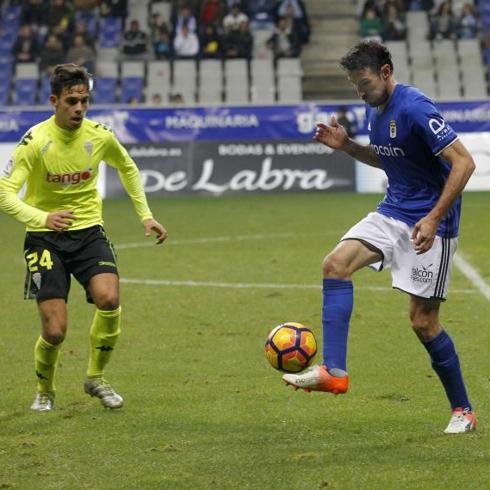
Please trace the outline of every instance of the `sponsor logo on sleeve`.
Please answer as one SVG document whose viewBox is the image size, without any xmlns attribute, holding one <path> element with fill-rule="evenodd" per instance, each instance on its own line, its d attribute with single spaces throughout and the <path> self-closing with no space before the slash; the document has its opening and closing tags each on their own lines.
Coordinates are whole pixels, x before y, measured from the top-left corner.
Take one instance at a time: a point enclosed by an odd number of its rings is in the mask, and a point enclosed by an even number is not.
<svg viewBox="0 0 490 490">
<path fill-rule="evenodd" d="M 10 177 L 12 173 L 14 165 L 14 161 L 13 157 L 11 157 L 5 166 L 2 171 L 2 177 Z"/>
</svg>

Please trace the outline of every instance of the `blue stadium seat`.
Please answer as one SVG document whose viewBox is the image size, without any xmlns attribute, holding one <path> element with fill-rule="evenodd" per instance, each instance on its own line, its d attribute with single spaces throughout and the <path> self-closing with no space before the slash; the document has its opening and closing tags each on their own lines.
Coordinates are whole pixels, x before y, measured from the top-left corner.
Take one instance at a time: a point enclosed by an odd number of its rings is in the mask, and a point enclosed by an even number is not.
<svg viewBox="0 0 490 490">
<path fill-rule="evenodd" d="M 97 36 L 97 18 L 94 12 L 89 10 L 77 10 L 75 16 L 75 20 L 84 22 L 86 24 L 88 32 L 93 36 Z"/>
<path fill-rule="evenodd" d="M 10 92 L 10 80 L 8 80 L 8 82 L 4 81 L 0 81 L 0 105 L 7 105 Z"/>
<path fill-rule="evenodd" d="M 45 104 L 49 104 L 49 97 L 51 93 L 50 81 L 50 77 L 47 75 L 45 75 L 41 77 L 40 89 L 39 90 L 38 104 L 45 105 Z"/>
<path fill-rule="evenodd" d="M 0 84 L 4 84 L 6 82 L 10 83 L 11 77 L 12 79 L 13 68 L 13 64 L 10 59 L 9 57 L 0 57 Z"/>
<path fill-rule="evenodd" d="M 100 22 L 99 41 L 99 46 L 102 48 L 118 48 L 120 44 L 122 36 L 122 22 L 121 18 L 117 17 L 103 17 Z"/>
<path fill-rule="evenodd" d="M 142 101 L 143 92 L 144 80 L 143 78 L 133 77 L 121 78 L 121 102 L 126 103 L 130 101 L 130 99 L 135 98 L 138 102 Z"/>
<path fill-rule="evenodd" d="M 17 105 L 30 105 L 34 104 L 36 100 L 37 90 L 37 80 L 31 79 L 18 79 L 15 83 L 15 96 L 14 100 Z"/>
<path fill-rule="evenodd" d="M 117 78 L 107 78 L 101 77 L 96 79 L 95 88 L 93 94 L 92 93 L 94 102 L 99 104 L 106 103 L 112 103 L 116 102 L 116 98 Z"/>
</svg>

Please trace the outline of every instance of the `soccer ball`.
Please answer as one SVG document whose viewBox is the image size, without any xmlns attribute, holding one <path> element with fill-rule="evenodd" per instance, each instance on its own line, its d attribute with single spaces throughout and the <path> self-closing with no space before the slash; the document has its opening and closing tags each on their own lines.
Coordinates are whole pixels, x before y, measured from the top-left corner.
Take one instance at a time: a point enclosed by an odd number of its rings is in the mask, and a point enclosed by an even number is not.
<svg viewBox="0 0 490 490">
<path fill-rule="evenodd" d="M 274 328 L 270 333 L 265 344 L 265 350 L 266 356 L 270 364 L 277 370 L 288 372 L 300 372 L 310 365 L 317 351 L 317 345 L 315 337 L 313 333 L 310 329 L 299 323 L 290 322 L 282 324 Z"/>
</svg>

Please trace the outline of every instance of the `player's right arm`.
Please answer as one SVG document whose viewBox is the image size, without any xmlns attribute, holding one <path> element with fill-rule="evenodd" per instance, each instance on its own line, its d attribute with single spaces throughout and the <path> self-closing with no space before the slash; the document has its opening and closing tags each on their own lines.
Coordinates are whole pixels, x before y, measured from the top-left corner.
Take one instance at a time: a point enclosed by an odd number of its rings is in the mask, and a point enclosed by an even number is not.
<svg viewBox="0 0 490 490">
<path fill-rule="evenodd" d="M 313 138 L 317 141 L 333 149 L 345 152 L 357 160 L 377 168 L 382 168 L 381 162 L 378 156 L 373 150 L 370 145 L 362 145 L 348 137 L 347 133 L 344 127 L 337 122 L 335 116 L 332 116 L 329 124 L 318 123 L 316 128 L 316 132 Z"/>
<path fill-rule="evenodd" d="M 16 148 L 12 157 L 0 176 L 0 209 L 20 222 L 32 228 L 47 228 L 57 231 L 61 231 L 69 227 L 70 223 L 75 217 L 71 211 L 57 211 L 49 213 L 29 205 L 18 197 L 18 193 L 28 178 L 36 161 L 36 151 L 31 137 L 25 137 L 31 133 L 27 133 Z"/>
</svg>

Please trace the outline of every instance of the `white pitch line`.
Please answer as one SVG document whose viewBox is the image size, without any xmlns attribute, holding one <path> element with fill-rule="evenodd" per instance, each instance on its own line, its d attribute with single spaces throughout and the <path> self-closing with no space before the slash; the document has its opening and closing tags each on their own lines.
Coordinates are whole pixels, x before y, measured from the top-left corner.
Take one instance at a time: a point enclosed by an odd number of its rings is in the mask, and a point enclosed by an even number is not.
<svg viewBox="0 0 490 490">
<path fill-rule="evenodd" d="M 486 299 L 490 301 L 490 287 L 475 268 L 459 253 L 456 253 L 454 257 L 454 264 L 459 270 L 480 292 Z"/>
<path fill-rule="evenodd" d="M 198 244 L 202 244 L 220 242 L 236 241 L 255 240 L 271 240 L 285 238 L 302 238 L 312 236 L 328 236 L 337 235 L 340 239 L 341 233 L 333 232 L 324 232 L 301 234 L 290 232 L 271 234 L 234 235 L 198 238 L 180 239 L 170 239 L 165 242 L 165 246 L 175 245 Z M 137 242 L 116 244 L 116 249 L 119 250 L 154 246 L 156 244 L 152 241 L 147 241 L 143 242 Z"/>
<path fill-rule="evenodd" d="M 231 283 L 207 281 L 174 280 L 156 279 L 147 279 L 121 278 L 120 282 L 124 284 L 163 286 L 205 287 L 223 288 L 230 289 L 321 289 L 321 285 L 317 284 L 286 284 L 264 283 Z M 389 287 L 375 286 L 355 286 L 355 290 L 386 291 L 393 290 Z M 455 289 L 451 291 L 457 293 L 470 294 L 475 292 L 471 289 Z"/>
</svg>

